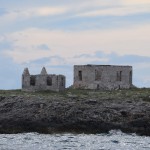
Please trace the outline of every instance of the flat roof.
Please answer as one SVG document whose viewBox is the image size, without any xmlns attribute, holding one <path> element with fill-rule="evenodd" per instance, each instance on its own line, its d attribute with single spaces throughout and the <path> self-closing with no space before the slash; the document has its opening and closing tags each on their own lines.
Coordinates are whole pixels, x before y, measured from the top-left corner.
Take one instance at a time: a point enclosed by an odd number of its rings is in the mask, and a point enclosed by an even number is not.
<svg viewBox="0 0 150 150">
<path fill-rule="evenodd" d="M 126 66 L 122 65 L 98 65 L 92 64 L 89 64 L 85 65 L 73 65 L 76 66 L 89 66 L 90 67 L 95 66 L 99 67 L 97 66 L 110 67 L 131 67 L 133 66 L 125 65 Z"/>
</svg>

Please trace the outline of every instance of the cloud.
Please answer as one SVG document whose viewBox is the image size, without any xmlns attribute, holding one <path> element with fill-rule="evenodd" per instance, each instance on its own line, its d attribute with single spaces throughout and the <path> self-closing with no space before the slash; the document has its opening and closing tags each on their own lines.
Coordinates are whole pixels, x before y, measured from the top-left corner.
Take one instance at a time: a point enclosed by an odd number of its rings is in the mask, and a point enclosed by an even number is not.
<svg viewBox="0 0 150 150">
<path fill-rule="evenodd" d="M 70 17 L 88 17 L 105 16 L 124 16 L 133 15 L 137 14 L 150 13 L 150 1 L 148 0 L 109 0 L 105 1 L 101 0 L 93 0 L 91 3 L 91 0 L 87 0 L 79 1 L 78 0 L 73 3 L 66 4 L 66 6 L 71 9 L 68 9 L 68 10 L 71 15 Z"/>
<path fill-rule="evenodd" d="M 26 64 L 38 64 L 42 66 L 46 66 L 50 65 L 57 66 L 62 66 L 60 65 L 64 64 L 65 61 L 62 57 L 58 56 L 52 56 L 50 57 L 46 57 L 42 58 L 32 61 L 31 61 Z"/>
<path fill-rule="evenodd" d="M 137 26 L 125 28 L 116 29 L 102 30 L 95 30 L 73 31 L 69 31 L 71 32 L 60 30 L 45 30 L 36 28 L 32 28 L 18 32 L 13 33 L 11 34 L 5 35 L 7 42 L 7 40 L 14 43 L 11 49 L 7 49 L 4 53 L 9 56 L 13 58 L 14 62 L 21 63 L 32 61 L 43 57 L 60 56 L 65 59 L 68 63 L 74 62 L 73 59 L 74 56 L 82 54 L 94 54 L 96 51 L 101 50 L 106 53 L 110 53 L 114 52 L 121 56 L 122 55 L 133 55 L 146 56 L 150 56 L 149 44 L 150 30 L 150 25 L 140 25 L 142 26 Z M 38 45 L 42 45 L 44 42 L 46 46 L 52 48 L 49 50 L 45 50 L 37 48 Z"/>
<path fill-rule="evenodd" d="M 129 64 L 127 65 L 132 64 L 136 64 L 134 63 L 138 64 L 141 64 L 144 63 L 144 66 L 142 66 L 143 69 L 145 65 L 145 68 L 147 66 L 146 63 L 150 65 L 150 57 L 146 56 L 132 55 L 128 55 L 118 56 L 117 54 L 113 53 L 109 55 L 109 60 L 116 64 L 116 63 L 119 64 L 120 62 L 124 64 Z M 139 65 L 138 65 L 138 69 L 139 67 Z"/>
<path fill-rule="evenodd" d="M 39 49 L 46 50 L 50 50 L 50 49 L 46 44 L 42 44 L 36 47 Z"/>
<path fill-rule="evenodd" d="M 143 13 L 150 13 L 150 1 L 148 0 L 116 0 L 117 1 L 112 0 L 106 1 L 104 2 L 100 0 L 95 0 L 92 4 L 91 1 L 88 1 L 87 5 L 81 5 L 85 7 L 82 8 L 84 10 L 82 11 L 77 12 L 76 16 L 79 17 L 89 17 L 106 16 L 125 16 Z M 93 9 L 89 9 L 89 7 L 91 8 Z"/>
<path fill-rule="evenodd" d="M 78 14 L 75 16 L 82 17 L 89 17 L 104 16 L 124 16 L 136 14 L 143 13 L 150 13 L 150 6 L 148 7 L 129 7 L 125 6 L 127 7 L 122 7 L 108 8 L 89 11 Z"/>
<path fill-rule="evenodd" d="M 88 0 L 78 1 L 80 0 L 73 1 L 65 0 L 58 3 L 54 2 L 50 1 L 44 2 L 37 1 L 35 5 L 33 2 L 24 2 L 24 6 L 20 2 L 16 5 L 11 2 L 2 5 L 4 14 L 0 16 L 0 30 L 1 34 L 3 33 L 16 32 L 14 31 L 24 30 L 28 28 L 36 28 L 56 30 L 59 29 L 63 29 L 71 31 L 79 30 L 96 29 L 107 29 L 120 27 L 125 26 L 132 26 L 138 24 L 142 24 L 149 23 L 150 9 L 150 4 L 132 5 L 124 4 L 122 0 L 106 0 L 108 1 L 100 0 Z"/>
<path fill-rule="evenodd" d="M 0 22 L 5 25 L 6 23 L 22 20 L 28 20 L 32 18 L 36 18 L 38 17 L 40 18 L 47 17 L 47 18 L 55 16 L 59 17 L 59 19 L 59 20 L 64 19 L 68 19 L 82 17 L 87 17 L 108 16 L 124 16 L 133 15 L 137 14 L 150 13 L 150 4 L 149 0 L 106 0 L 108 1 L 100 0 L 92 0 L 94 1 L 89 0 L 85 0 L 81 1 L 77 0 L 73 2 L 67 1 L 63 1 L 58 4 L 52 5 L 52 1 L 47 2 L 47 3 L 42 2 L 44 3 L 37 2 L 37 5 L 30 5 L 27 3 L 28 5 L 22 6 L 21 9 L 17 6 L 12 9 L 11 6 L 7 11 L 6 9 L 2 9 L 1 8 L 0 13 L 1 14 L 2 11 L 2 16 L 0 14 Z M 50 19 L 57 20 L 58 18 L 52 18 Z"/>
<path fill-rule="evenodd" d="M 44 16 L 55 15 L 64 13 L 68 10 L 66 8 L 62 7 L 55 7 L 57 8 L 53 7 L 40 7 L 42 8 L 37 8 L 30 11 L 28 12 L 34 12 L 32 13 L 38 16 Z"/>
<path fill-rule="evenodd" d="M 150 1 L 148 0 L 122 0 L 122 4 L 127 5 L 139 5 L 144 4 L 145 5 L 150 4 Z"/>
<path fill-rule="evenodd" d="M 20 9 L 16 9 L 10 10 L 12 9 L 7 10 L 7 13 L 3 14 L 5 15 L 0 16 L 0 22 L 3 24 L 5 24 L 9 22 L 13 22 L 19 20 L 26 20 L 32 18 L 39 17 L 43 17 L 52 16 L 61 15 L 67 12 L 67 8 L 63 6 L 55 7 L 46 6 L 48 7 L 43 6 L 45 7 L 32 7 Z"/>
</svg>

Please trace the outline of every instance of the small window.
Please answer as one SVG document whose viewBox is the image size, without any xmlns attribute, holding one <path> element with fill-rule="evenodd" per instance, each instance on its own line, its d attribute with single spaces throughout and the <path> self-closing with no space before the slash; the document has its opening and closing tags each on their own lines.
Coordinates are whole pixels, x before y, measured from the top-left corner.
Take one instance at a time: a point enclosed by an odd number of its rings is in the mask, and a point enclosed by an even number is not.
<svg viewBox="0 0 150 150">
<path fill-rule="evenodd" d="M 119 72 L 117 72 L 116 82 L 117 81 L 119 81 Z"/>
<path fill-rule="evenodd" d="M 100 88 L 99 84 L 97 84 L 97 90 L 101 89 Z"/>
<path fill-rule="evenodd" d="M 64 78 L 62 76 L 61 81 L 61 86 L 64 86 Z"/>
<path fill-rule="evenodd" d="M 120 76 L 119 81 L 122 81 L 122 71 L 120 71 Z"/>
<path fill-rule="evenodd" d="M 132 71 L 130 71 L 129 74 L 129 83 L 132 84 Z"/>
<path fill-rule="evenodd" d="M 52 78 L 51 77 L 47 77 L 47 84 L 48 86 L 52 86 Z"/>
<path fill-rule="evenodd" d="M 117 72 L 117 79 L 115 80 L 119 81 L 122 81 L 122 71 L 118 71 L 120 72 Z"/>
<path fill-rule="evenodd" d="M 99 70 L 95 70 L 95 81 L 97 81 L 101 80 L 101 72 Z"/>
<path fill-rule="evenodd" d="M 59 82 L 58 75 L 56 78 L 56 83 L 58 87 L 59 85 L 58 80 Z"/>
<path fill-rule="evenodd" d="M 80 71 L 78 72 L 79 80 L 80 81 L 82 81 L 82 71 Z"/>
<path fill-rule="evenodd" d="M 36 76 L 31 76 L 30 79 L 30 84 L 31 86 L 35 86 L 36 80 Z"/>
</svg>

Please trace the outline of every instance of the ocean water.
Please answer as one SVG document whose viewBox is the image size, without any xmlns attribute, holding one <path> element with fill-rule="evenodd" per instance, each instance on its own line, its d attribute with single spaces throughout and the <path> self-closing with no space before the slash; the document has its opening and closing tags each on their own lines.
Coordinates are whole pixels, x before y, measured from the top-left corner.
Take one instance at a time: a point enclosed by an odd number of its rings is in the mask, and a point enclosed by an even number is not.
<svg viewBox="0 0 150 150">
<path fill-rule="evenodd" d="M 43 134 L 33 133 L 13 134 L 0 134 L 0 150 L 150 150 L 150 137 L 140 136 L 135 135 L 137 134 L 125 134 L 120 131 L 110 131 L 109 134 Z"/>
</svg>

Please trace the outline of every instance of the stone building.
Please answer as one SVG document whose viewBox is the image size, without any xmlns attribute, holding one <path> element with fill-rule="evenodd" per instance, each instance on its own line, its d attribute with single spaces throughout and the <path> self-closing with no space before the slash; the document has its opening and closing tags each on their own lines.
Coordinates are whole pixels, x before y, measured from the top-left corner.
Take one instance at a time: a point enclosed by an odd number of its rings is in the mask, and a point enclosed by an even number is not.
<svg viewBox="0 0 150 150">
<path fill-rule="evenodd" d="M 73 88 L 92 89 L 108 90 L 117 89 L 128 89 L 132 87 L 132 66 L 122 66 L 104 65 L 75 65 L 74 68 L 74 81 Z"/>
<path fill-rule="evenodd" d="M 22 76 L 22 90 L 25 91 L 40 91 L 47 90 L 56 91 L 60 91 L 65 90 L 65 83 L 66 85 L 65 76 L 63 75 L 47 74 L 47 72 L 45 68 L 46 67 L 43 67 L 41 73 L 42 74 L 34 75 L 30 75 L 28 68 L 25 68 L 23 73 Z"/>
</svg>

